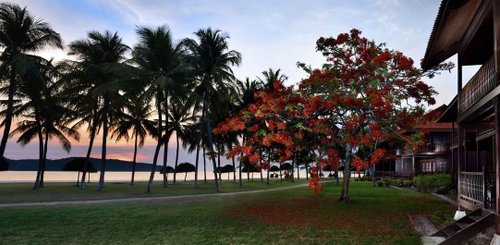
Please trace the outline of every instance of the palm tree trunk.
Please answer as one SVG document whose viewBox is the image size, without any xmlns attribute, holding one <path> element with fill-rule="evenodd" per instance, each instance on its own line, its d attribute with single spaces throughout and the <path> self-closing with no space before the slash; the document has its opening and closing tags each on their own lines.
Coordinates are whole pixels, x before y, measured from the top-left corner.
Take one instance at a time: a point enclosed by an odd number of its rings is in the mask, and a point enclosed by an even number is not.
<svg viewBox="0 0 500 245">
<path fill-rule="evenodd" d="M 157 134 L 158 140 L 153 159 L 152 168 L 147 186 L 147 188 L 146 192 L 149 193 L 151 192 L 151 186 L 154 179 L 154 175 L 156 171 L 157 162 L 160 149 L 162 145 L 162 139 L 161 141 L 162 131 L 162 123 L 161 102 L 161 95 L 157 96 L 157 102 L 158 122 L 158 130 Z"/>
<path fill-rule="evenodd" d="M 102 191 L 104 187 L 104 182 L 106 163 L 106 149 L 108 130 L 108 114 L 107 110 L 109 105 L 108 104 L 107 99 L 105 99 L 105 104 L 103 105 L 107 107 L 105 108 L 104 109 L 103 126 L 102 147 L 101 155 L 100 172 L 99 185 L 98 183 L 97 191 Z"/>
<path fill-rule="evenodd" d="M 270 175 L 271 159 L 271 151 L 272 150 L 268 149 L 268 162 L 269 166 L 267 170 L 267 183 L 269 186 L 270 182 Z"/>
<path fill-rule="evenodd" d="M 195 178 L 194 183 L 195 189 L 198 189 L 198 177 L 199 161 L 200 146 L 200 142 L 197 142 L 196 156 L 195 165 Z"/>
<path fill-rule="evenodd" d="M 138 129 L 136 126 L 135 131 L 135 136 L 134 147 L 134 151 L 132 167 L 132 172 L 131 181 L 130 185 L 134 185 L 134 181 L 136 168 L 136 161 L 138 146 Z"/>
<path fill-rule="evenodd" d="M 260 167 L 260 178 L 262 184 L 264 181 L 263 176 L 262 161 L 262 157 L 259 161 Z M 259 153 L 261 154 L 260 150 Z"/>
<path fill-rule="evenodd" d="M 38 133 L 37 131 L 39 142 L 39 162 L 38 167 L 37 174 L 33 188 L 33 190 L 37 190 L 39 188 L 40 184 L 41 172 L 42 168 L 43 154 L 43 139 L 40 122 L 39 116 L 37 112 L 35 112 L 35 115 L 38 126 Z"/>
<path fill-rule="evenodd" d="M 90 132 L 89 146 L 87 151 L 86 158 L 83 168 L 80 185 L 80 189 L 83 190 L 85 189 L 85 176 L 86 178 L 88 164 L 90 163 L 90 158 L 96 134 L 98 124 L 97 113 L 97 106 L 98 105 L 94 104 L 94 110 L 93 108 L 94 114 L 92 120 Z"/>
<path fill-rule="evenodd" d="M 218 171 L 217 171 L 218 173 L 219 183 L 222 184 L 222 180 L 221 175 L 222 177 L 221 164 L 221 151 L 222 153 L 221 145 L 223 144 L 218 144 L 217 149 L 218 151 L 217 156 L 217 160 L 218 168 L 217 166 Z"/>
<path fill-rule="evenodd" d="M 212 155 L 214 152 L 213 141 L 212 137 L 211 126 L 211 120 L 210 111 L 205 104 L 207 100 L 207 98 L 205 98 L 204 103 L 205 116 L 207 128 L 207 134 L 209 151 Z M 212 157 L 213 170 L 214 174 L 214 178 L 216 186 L 216 191 L 219 192 L 220 192 L 220 188 L 218 178 L 216 171 L 216 162 L 215 157 Z"/>
<path fill-rule="evenodd" d="M 236 183 L 236 173 L 235 169 L 236 171 L 235 162 L 235 158 L 233 155 L 232 159 L 233 173 L 233 183 Z M 228 175 L 229 177 L 229 172 Z"/>
<path fill-rule="evenodd" d="M 281 163 L 280 162 L 279 172 L 280 178 L 280 182 L 284 181 L 283 180 L 282 175 Z"/>
<path fill-rule="evenodd" d="M 175 164 L 174 177 L 174 181 L 173 179 L 174 186 L 176 183 L 176 175 L 178 166 L 179 150 L 179 137 L 176 131 L 176 153 Z"/>
<path fill-rule="evenodd" d="M 169 124 L 168 107 L 168 92 L 169 91 L 165 90 L 165 96 L 164 100 L 165 106 L 164 110 L 165 116 L 165 134 L 166 136 L 164 144 L 164 151 L 163 168 L 166 170 L 167 163 L 168 159 L 168 145 L 170 137 L 167 138 Z M 168 184 L 167 179 L 167 172 L 168 171 L 164 171 L 163 176 L 163 187 L 166 188 Z M 175 170 L 174 172 L 174 185 L 175 183 Z"/>
<path fill-rule="evenodd" d="M 239 187 L 242 187 L 243 186 L 242 175 L 242 169 L 243 157 L 243 153 L 240 153 L 239 168 Z M 246 144 L 245 143 L 245 139 L 246 140 L 245 134 L 243 134 L 242 139 L 242 145 Z"/>
<path fill-rule="evenodd" d="M 16 83 L 15 80 L 15 74 L 13 70 L 11 73 L 10 82 L 8 90 L 8 97 L 6 113 L 4 121 L 4 131 L 1 142 L 0 143 L 0 158 L 3 158 L 5 152 L 6 146 L 10 131 L 12 121 L 14 106 L 14 96 Z"/>
<path fill-rule="evenodd" d="M 168 158 L 168 141 L 170 140 L 165 138 L 165 142 L 163 144 L 164 147 L 163 162 L 162 166 L 165 171 L 162 175 L 163 177 L 163 186 L 165 189 L 168 185 L 168 174 L 166 171 L 167 164 Z M 174 173 L 174 185 L 175 183 L 175 171 Z M 165 137 L 167 137 L 167 133 L 166 132 Z M 168 116 L 167 117 L 168 119 Z"/>
<path fill-rule="evenodd" d="M 204 171 L 204 183 L 207 183 L 207 178 L 206 163 L 206 150 L 204 145 L 202 148 L 203 157 Z"/>
<path fill-rule="evenodd" d="M 45 133 L 44 152 L 43 150 L 42 161 L 41 176 L 40 180 L 39 187 L 44 187 L 44 175 L 46 167 L 47 156 L 48 146 L 48 137 L 49 139 L 48 131 L 46 131 Z"/>
<path fill-rule="evenodd" d="M 296 167 L 297 175 L 297 179 L 300 180 L 300 166 L 297 162 Z"/>
</svg>

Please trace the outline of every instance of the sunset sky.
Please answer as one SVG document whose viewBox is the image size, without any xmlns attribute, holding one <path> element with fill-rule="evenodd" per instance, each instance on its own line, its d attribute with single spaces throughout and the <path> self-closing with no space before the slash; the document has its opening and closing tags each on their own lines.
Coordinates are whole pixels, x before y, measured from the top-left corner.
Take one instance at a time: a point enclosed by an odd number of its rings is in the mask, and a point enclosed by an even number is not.
<svg viewBox="0 0 500 245">
<path fill-rule="evenodd" d="M 213 0 L 209 1 L 169 0 L 81 0 L 77 1 L 59 0 L 18 0 L 14 2 L 27 8 L 32 15 L 49 23 L 55 31 L 60 33 L 65 44 L 78 39 L 85 39 L 88 31 L 117 31 L 127 45 L 133 47 L 137 40 L 135 32 L 137 26 L 155 27 L 161 25 L 167 25 L 171 30 L 174 38 L 178 40 L 192 36 L 197 29 L 209 27 L 222 30 L 230 35 L 229 47 L 242 53 L 242 65 L 233 69 L 237 79 L 254 78 L 267 68 L 279 69 L 289 77 L 288 84 L 295 84 L 307 75 L 296 67 L 297 60 L 318 68 L 323 62 L 321 54 L 315 52 L 315 41 L 322 36 L 330 36 L 356 28 L 363 31 L 363 35 L 378 42 L 385 42 L 388 48 L 399 50 L 411 57 L 418 63 L 423 56 L 439 6 L 440 1 L 420 0 L 370 0 L 350 1 L 316 0 L 312 1 L 296 0 L 237 0 L 231 1 Z M 456 92 L 454 80 L 456 73 L 446 73 L 428 82 L 440 93 L 436 98 L 438 105 L 449 103 Z M 82 140 L 75 142 L 69 155 L 55 142 L 51 142 L 48 155 L 50 159 L 85 155 L 88 139 L 83 131 Z M 10 139 L 6 152 L 6 157 L 16 159 L 38 158 L 38 152 L 35 142 L 23 147 L 15 143 L 17 137 Z M 110 144 L 108 148 L 108 158 L 121 159 L 131 159 L 133 152 L 133 143 L 119 142 Z M 155 141 L 149 140 L 141 151 L 138 160 L 142 162 L 151 162 Z M 39 54 L 47 58 L 66 59 L 66 50 L 45 50 Z M 172 140 L 169 153 L 169 163 L 173 162 L 175 151 L 174 139 Z M 182 152 L 180 161 L 194 161 L 194 156 Z M 100 138 L 95 147 L 93 157 L 100 157 Z"/>
</svg>

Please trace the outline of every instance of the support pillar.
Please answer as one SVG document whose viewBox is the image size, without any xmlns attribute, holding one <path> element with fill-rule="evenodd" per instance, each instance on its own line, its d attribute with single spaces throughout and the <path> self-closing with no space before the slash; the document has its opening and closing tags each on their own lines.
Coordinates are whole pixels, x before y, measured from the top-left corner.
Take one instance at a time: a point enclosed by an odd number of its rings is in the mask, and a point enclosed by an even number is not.
<svg viewBox="0 0 500 245">
<path fill-rule="evenodd" d="M 494 123 L 495 121 L 495 143 L 494 141 L 495 149 L 495 153 L 494 151 L 495 158 L 496 178 L 495 183 L 496 181 L 496 199 L 495 203 L 496 207 L 496 224 L 495 235 L 496 237 L 500 236 L 500 199 L 499 201 L 500 193 L 500 138 L 500 101 L 497 96 L 494 103 L 495 117 Z M 500 244 L 500 241 L 497 240 L 497 244 Z"/>
<path fill-rule="evenodd" d="M 458 150 L 457 165 L 457 198 L 460 198 L 461 186 L 461 176 L 462 166 L 464 162 L 465 158 L 464 157 L 464 130 L 461 124 L 459 122 L 457 125 L 458 131 L 457 129 L 458 139 L 458 147 L 457 152 Z M 458 206 L 458 210 L 461 210 L 460 206 Z M 457 203 L 459 203 L 458 201 L 457 199 Z"/>
<path fill-rule="evenodd" d="M 500 204 L 499 200 L 500 194 L 500 132 L 500 108 L 499 101 L 498 97 L 494 99 L 494 104 L 495 116 L 494 120 L 495 124 L 495 153 L 495 161 L 496 175 L 495 179 L 496 187 L 496 204 L 495 202 L 496 209 L 495 236 L 491 244 L 500 244 Z M 500 71 L 500 1 L 496 0 L 492 3 L 493 7 L 493 31 L 494 45 L 493 49 L 494 51 L 495 73 L 497 82 L 496 85 L 499 85 Z"/>
</svg>

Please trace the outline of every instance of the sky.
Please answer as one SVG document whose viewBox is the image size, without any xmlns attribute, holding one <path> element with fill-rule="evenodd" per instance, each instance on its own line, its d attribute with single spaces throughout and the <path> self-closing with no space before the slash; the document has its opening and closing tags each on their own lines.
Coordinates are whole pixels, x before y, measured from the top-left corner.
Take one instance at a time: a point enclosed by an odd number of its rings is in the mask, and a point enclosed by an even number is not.
<svg viewBox="0 0 500 245">
<path fill-rule="evenodd" d="M 320 37 L 335 36 L 355 28 L 361 30 L 364 36 L 379 43 L 385 43 L 388 48 L 398 50 L 413 58 L 417 65 L 423 57 L 440 2 L 435 0 L 292 0 L 234 0 L 230 1 L 214 0 L 74 0 L 18 0 L 14 2 L 26 7 L 32 15 L 49 23 L 53 29 L 61 34 L 65 46 L 74 40 L 84 39 L 89 31 L 117 31 L 127 45 L 133 47 L 137 41 L 136 29 L 138 26 L 155 27 L 166 24 L 170 29 L 174 38 L 179 41 L 186 37 L 194 38 L 193 33 L 202 28 L 210 27 L 221 30 L 230 36 L 229 47 L 242 53 L 242 65 L 233 68 L 236 77 L 242 80 L 248 77 L 253 79 L 269 68 L 278 69 L 289 78 L 286 84 L 291 85 L 306 77 L 306 73 L 295 66 L 298 61 L 310 64 L 313 68 L 320 67 L 324 60 L 320 53 L 315 52 L 315 42 Z M 455 70 L 450 73 L 446 72 L 426 82 L 435 88 L 439 93 L 436 97 L 436 106 L 449 103 L 456 93 Z M 84 131 L 80 142 L 74 142 L 71 154 L 64 152 L 57 142 L 50 141 L 48 157 L 54 159 L 72 156 L 84 156 L 87 149 L 88 140 Z M 6 157 L 14 159 L 38 158 L 37 144 L 34 142 L 22 147 L 15 143 L 16 137 L 12 137 L 7 147 Z M 132 159 L 133 143 L 111 141 L 107 150 L 109 159 Z M 139 152 L 138 162 L 152 162 L 155 141 L 149 140 Z M 49 49 L 38 52 L 41 56 L 58 60 L 67 59 L 66 50 L 54 50 Z M 170 165 L 174 160 L 175 140 L 171 140 L 168 161 Z M 194 155 L 181 151 L 181 161 L 194 161 Z M 97 141 L 92 155 L 100 158 L 100 140 Z"/>
</svg>

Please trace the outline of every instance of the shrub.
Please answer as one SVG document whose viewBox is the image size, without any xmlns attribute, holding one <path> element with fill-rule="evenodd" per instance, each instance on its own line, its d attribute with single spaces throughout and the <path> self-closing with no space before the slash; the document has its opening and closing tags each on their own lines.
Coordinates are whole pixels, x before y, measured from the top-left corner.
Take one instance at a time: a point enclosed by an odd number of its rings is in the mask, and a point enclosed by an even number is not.
<svg viewBox="0 0 500 245">
<path fill-rule="evenodd" d="M 384 181 L 380 180 L 379 180 L 376 182 L 378 187 L 383 187 L 384 185 Z"/>
<path fill-rule="evenodd" d="M 392 179 L 391 181 L 391 185 L 394 186 L 399 187 L 400 186 L 399 183 L 399 179 Z"/>
<path fill-rule="evenodd" d="M 384 179 L 383 182 L 385 187 L 389 187 L 391 184 L 391 180 L 387 179 Z"/>
<path fill-rule="evenodd" d="M 402 180 L 402 186 L 408 188 L 412 186 L 413 182 L 410 180 Z"/>
<path fill-rule="evenodd" d="M 414 177 L 414 181 L 416 188 L 417 186 L 417 191 L 424 192 L 434 192 L 444 188 L 449 185 L 451 184 L 451 176 L 448 174 L 436 174 L 432 175 L 421 175 Z"/>
</svg>

